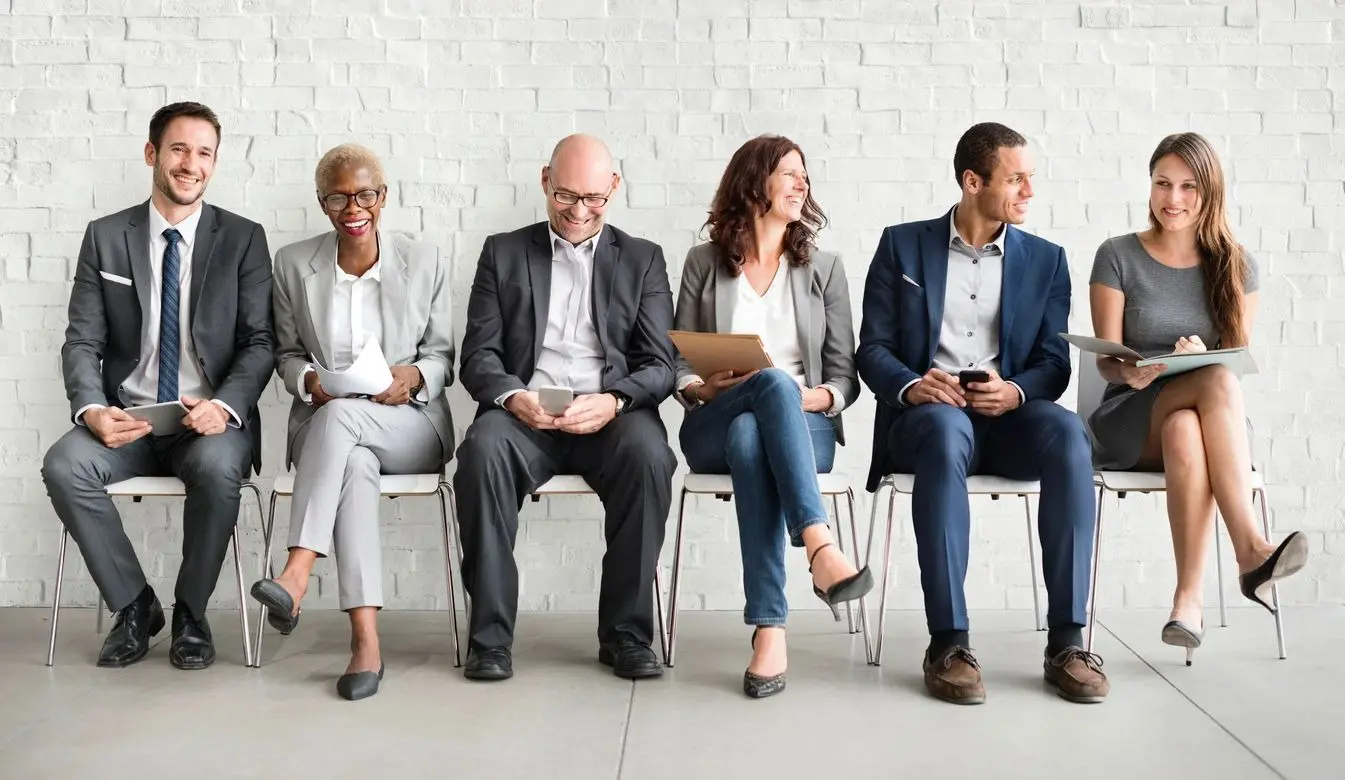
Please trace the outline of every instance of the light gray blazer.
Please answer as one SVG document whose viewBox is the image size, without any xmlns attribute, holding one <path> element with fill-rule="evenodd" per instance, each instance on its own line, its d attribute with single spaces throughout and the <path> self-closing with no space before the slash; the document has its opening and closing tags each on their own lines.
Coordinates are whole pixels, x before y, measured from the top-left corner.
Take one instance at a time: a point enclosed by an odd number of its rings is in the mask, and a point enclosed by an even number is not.
<svg viewBox="0 0 1345 780">
<path fill-rule="evenodd" d="M 383 335 L 380 344 L 389 365 L 416 365 L 424 380 L 428 403 L 411 402 L 431 420 L 440 439 L 446 461 L 454 451 L 454 433 L 445 388 L 452 383 L 455 352 L 452 328 L 449 263 L 436 247 L 400 236 L 378 233 Z M 336 232 L 331 231 L 281 248 L 275 258 L 274 316 L 276 331 L 276 369 L 288 391 L 294 396 L 289 418 L 286 465 L 292 465 L 294 436 L 316 410 L 301 400 L 301 377 L 312 360 L 330 366 L 331 308 L 335 279 Z"/>
<path fill-rule="evenodd" d="M 834 253 L 814 250 L 806 266 L 789 265 L 787 276 L 793 299 L 806 382 L 809 388 L 828 383 L 839 390 L 848 408 L 859 396 L 859 385 L 854 358 L 855 341 L 847 279 L 840 258 Z M 726 270 L 719 248 L 708 242 L 691 248 L 682 267 L 680 291 L 675 316 L 675 329 L 702 332 L 719 332 L 731 326 L 736 296 L 736 279 Z M 676 365 L 678 382 L 695 372 L 679 353 Z M 838 443 L 844 444 L 843 426 L 839 415 L 832 419 L 836 426 Z"/>
</svg>

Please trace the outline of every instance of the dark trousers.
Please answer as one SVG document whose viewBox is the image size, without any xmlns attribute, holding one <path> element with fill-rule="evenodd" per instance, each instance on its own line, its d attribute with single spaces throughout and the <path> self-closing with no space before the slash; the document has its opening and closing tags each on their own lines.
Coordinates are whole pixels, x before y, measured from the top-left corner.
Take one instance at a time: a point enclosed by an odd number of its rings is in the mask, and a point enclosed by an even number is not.
<svg viewBox="0 0 1345 780">
<path fill-rule="evenodd" d="M 519 572 L 513 555 L 521 503 L 529 493 L 557 474 L 580 474 L 604 503 L 606 552 L 603 558 L 599 600 L 598 637 L 604 643 L 625 635 L 648 646 L 654 638 L 653 583 L 671 501 L 671 479 L 677 465 L 660 418 L 649 410 L 636 410 L 617 417 L 596 434 L 580 435 L 531 429 L 504 410 L 490 410 L 473 422 L 457 452 L 458 467 L 453 481 L 463 542 L 463 581 L 471 598 L 469 646 L 476 649 L 512 646 L 517 610 Z"/>
<path fill-rule="evenodd" d="M 41 474 L 55 511 L 75 541 L 108 607 L 115 611 L 129 605 L 146 585 L 146 578 L 111 497 L 103 489 L 111 483 L 142 476 L 177 476 L 187 488 L 182 519 L 182 560 L 175 588 L 175 602 L 197 618 L 204 617 L 207 603 L 216 586 L 231 535 L 238 518 L 240 500 L 239 491 L 251 458 L 251 437 L 246 430 L 230 427 L 218 435 L 202 436 L 190 432 L 169 436 L 146 436 L 120 448 L 108 448 L 87 429 L 77 425 L 46 451 Z"/>
<path fill-rule="evenodd" d="M 889 430 L 890 471 L 914 474 L 913 517 L 929 633 L 968 629 L 964 584 L 969 559 L 970 513 L 965 479 L 972 474 L 994 475 L 1012 479 L 1042 481 L 1038 520 L 1044 578 L 1048 594 L 1048 626 L 1085 625 L 1096 507 L 1092 484 L 1091 445 L 1077 415 L 1051 402 L 1036 399 L 995 419 L 943 404 L 926 404 L 901 411 Z"/>
</svg>

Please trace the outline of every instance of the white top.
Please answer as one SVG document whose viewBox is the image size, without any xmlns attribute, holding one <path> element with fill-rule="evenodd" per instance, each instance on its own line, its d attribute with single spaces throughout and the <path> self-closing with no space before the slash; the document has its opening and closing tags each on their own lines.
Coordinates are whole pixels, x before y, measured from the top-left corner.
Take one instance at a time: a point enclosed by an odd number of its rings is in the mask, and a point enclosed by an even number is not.
<svg viewBox="0 0 1345 780">
<path fill-rule="evenodd" d="M 151 201 L 149 211 L 149 244 L 147 248 L 150 267 L 150 307 L 143 318 L 139 361 L 122 386 L 122 400 L 130 407 L 157 403 L 159 372 L 159 346 L 161 322 L 163 259 L 168 245 L 163 233 L 170 228 L 178 230 L 179 278 L 179 395 L 206 399 L 213 391 L 204 376 L 195 351 L 190 329 L 192 306 L 190 295 L 193 251 L 202 208 L 201 204 L 187 217 L 172 226 Z M 241 426 L 242 420 L 232 408 L 220 401 L 215 401 L 228 412 L 235 427 Z M 90 408 L 103 408 L 103 405 L 89 405 L 77 411 L 76 420 L 82 423 L 83 414 Z"/>
<path fill-rule="evenodd" d="M 735 279 L 736 296 L 730 328 L 730 333 L 758 335 L 774 366 L 784 371 L 802 387 L 806 386 L 802 351 L 798 339 L 797 320 L 793 298 L 787 281 L 788 267 L 787 256 L 782 256 L 776 272 L 764 294 L 758 295 L 744 272 Z"/>
</svg>

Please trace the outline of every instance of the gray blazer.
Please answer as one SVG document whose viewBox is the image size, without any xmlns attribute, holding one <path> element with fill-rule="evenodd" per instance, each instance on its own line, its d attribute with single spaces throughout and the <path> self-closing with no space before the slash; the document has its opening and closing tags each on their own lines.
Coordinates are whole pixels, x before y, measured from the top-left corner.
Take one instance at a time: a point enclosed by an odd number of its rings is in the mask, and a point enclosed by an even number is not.
<svg viewBox="0 0 1345 780">
<path fill-rule="evenodd" d="M 848 408 L 859 396 L 859 385 L 854 358 L 855 342 L 847 280 L 841 261 L 835 253 L 813 250 L 809 264 L 803 266 L 789 265 L 788 275 L 796 316 L 806 382 L 809 388 L 828 383 L 839 390 Z M 708 241 L 689 250 L 683 266 L 674 326 L 678 331 L 717 332 L 731 325 L 736 296 L 735 278 L 725 269 L 720 250 Z M 677 381 L 695 373 L 679 352 L 677 356 Z M 836 426 L 838 443 L 844 444 L 843 426 L 839 415 L 832 418 Z"/>
<path fill-rule="evenodd" d="M 272 372 L 274 339 L 271 320 L 272 271 L 264 229 L 258 224 L 209 204 L 203 204 L 194 244 L 190 290 L 191 322 L 184 336 L 191 337 L 202 372 L 214 395 L 244 418 L 252 436 L 252 463 L 255 470 L 261 467 L 260 419 L 256 406 Z M 139 361 L 144 313 L 149 311 L 152 280 L 150 248 L 148 201 L 89 223 L 79 254 L 69 305 L 69 322 L 61 351 L 63 376 L 72 414 L 90 404 L 124 406 L 120 389 Z"/>
<path fill-rule="evenodd" d="M 455 448 L 449 403 L 443 390 L 453 382 L 454 351 L 449 264 L 437 247 L 398 236 L 379 233 L 383 332 L 380 345 L 390 365 L 414 365 L 421 371 L 429 403 L 411 402 L 431 420 L 440 439 L 446 462 Z M 312 360 L 330 366 L 331 304 L 335 281 L 336 232 L 331 231 L 281 248 L 275 257 L 276 370 L 294 399 L 289 418 L 286 465 L 292 465 L 294 436 L 316 410 L 301 400 L 301 377 Z"/>
</svg>

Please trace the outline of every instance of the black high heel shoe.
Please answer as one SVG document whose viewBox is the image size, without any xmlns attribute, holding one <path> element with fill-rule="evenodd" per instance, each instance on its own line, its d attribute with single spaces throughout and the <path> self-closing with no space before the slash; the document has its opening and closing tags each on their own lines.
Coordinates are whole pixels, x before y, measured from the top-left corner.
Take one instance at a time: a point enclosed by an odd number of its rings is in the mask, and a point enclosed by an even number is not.
<svg viewBox="0 0 1345 780">
<path fill-rule="evenodd" d="M 813 591 L 816 596 L 829 606 L 836 622 L 841 621 L 841 615 L 837 605 L 864 597 L 874 586 L 874 580 L 867 565 L 856 573 L 833 584 L 824 591 L 814 583 Z M 811 574 L 813 561 L 822 550 L 836 545 L 829 542 L 814 550 L 808 561 Z"/>
<path fill-rule="evenodd" d="M 776 675 L 766 676 L 757 675 L 749 671 L 745 671 L 743 681 L 743 691 L 749 698 L 760 699 L 775 695 L 783 691 L 786 686 L 786 673 L 782 672 Z M 758 626 L 754 630 L 751 640 L 751 646 L 755 648 L 755 639 L 762 626 Z"/>
<path fill-rule="evenodd" d="M 1271 595 L 1271 589 L 1275 583 L 1300 571 L 1306 564 L 1308 556 L 1308 539 L 1299 530 L 1288 535 L 1268 559 L 1255 569 L 1238 577 L 1242 595 L 1261 605 L 1274 614 L 1277 610 L 1268 600 Z"/>
</svg>

